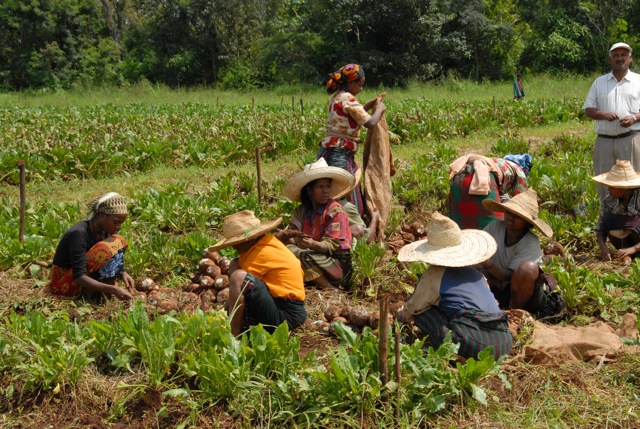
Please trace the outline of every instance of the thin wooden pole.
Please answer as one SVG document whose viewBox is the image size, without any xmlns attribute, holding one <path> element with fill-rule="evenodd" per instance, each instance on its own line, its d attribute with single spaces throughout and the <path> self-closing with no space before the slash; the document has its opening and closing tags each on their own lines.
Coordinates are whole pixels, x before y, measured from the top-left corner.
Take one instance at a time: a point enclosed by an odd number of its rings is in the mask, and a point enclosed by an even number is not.
<svg viewBox="0 0 640 429">
<path fill-rule="evenodd" d="M 395 381 L 397 385 L 396 396 L 396 404 L 394 412 L 397 419 L 400 415 L 400 411 L 399 406 L 400 401 L 401 365 L 401 328 L 400 324 L 396 323 L 394 325 L 395 353 L 395 361 L 394 365 L 395 373 Z"/>
<path fill-rule="evenodd" d="M 389 379 L 388 375 L 388 321 L 387 317 L 388 309 L 388 296 L 386 295 L 382 297 L 380 304 L 380 313 L 379 336 L 379 358 L 380 378 L 382 386 L 386 385 Z"/>
<path fill-rule="evenodd" d="M 252 110 L 254 110 L 255 106 L 255 100 L 253 96 L 252 98 Z"/>
<path fill-rule="evenodd" d="M 303 100 L 304 99 L 300 98 L 300 102 L 301 110 L 302 115 L 304 115 L 304 107 Z"/>
<path fill-rule="evenodd" d="M 20 182 L 19 181 L 20 195 L 20 212 L 19 235 L 19 242 L 23 243 L 24 239 L 25 220 L 26 202 L 26 197 L 25 174 L 25 166 L 24 161 L 21 160 L 16 163 L 19 170 Z"/>
<path fill-rule="evenodd" d="M 258 200 L 258 202 L 259 206 L 261 203 L 262 198 L 261 183 L 261 169 L 260 158 L 259 147 L 256 147 L 255 150 L 256 161 L 257 177 Z"/>
<path fill-rule="evenodd" d="M 292 106 L 292 110 L 296 111 L 295 110 L 295 100 L 293 95 L 291 98 Z"/>
</svg>

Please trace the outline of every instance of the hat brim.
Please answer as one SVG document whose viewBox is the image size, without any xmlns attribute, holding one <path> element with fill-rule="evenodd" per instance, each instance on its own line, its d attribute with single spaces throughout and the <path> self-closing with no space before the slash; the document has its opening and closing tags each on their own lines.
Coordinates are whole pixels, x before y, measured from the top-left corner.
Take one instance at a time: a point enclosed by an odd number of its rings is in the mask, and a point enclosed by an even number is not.
<svg viewBox="0 0 640 429">
<path fill-rule="evenodd" d="M 480 230 L 466 229 L 468 230 L 461 230 L 461 243 L 454 246 L 434 246 L 428 243 L 428 238 L 408 244 L 401 249 L 397 257 L 399 261 L 410 262 L 424 262 L 434 265 L 449 267 L 462 267 L 474 265 L 487 260 L 497 251 L 497 245 L 495 240 L 491 235 L 484 231 Z"/>
<path fill-rule="evenodd" d="M 362 171 L 359 167 L 353 175 L 354 177 L 354 181 L 352 185 L 353 186 L 351 186 L 343 192 L 339 194 L 334 197 L 333 198 L 337 200 L 345 197 L 351 193 L 360 183 L 361 178 L 362 174 Z"/>
<path fill-rule="evenodd" d="M 335 200 L 338 195 L 344 194 L 352 187 L 355 180 L 354 176 L 343 168 L 327 166 L 328 167 L 321 167 L 303 171 L 298 173 L 289 180 L 286 185 L 283 192 L 285 196 L 293 201 L 301 201 L 301 190 L 309 183 L 315 180 L 326 178 L 332 180 L 330 197 Z"/>
<path fill-rule="evenodd" d="M 517 205 L 506 203 L 499 203 L 493 200 L 485 199 L 482 203 L 485 208 L 494 212 L 503 212 L 507 211 L 525 220 L 534 226 L 546 236 L 549 238 L 553 236 L 553 230 L 548 224 L 538 217 L 533 217 L 522 208 Z"/>
<path fill-rule="evenodd" d="M 211 252 L 219 250 L 231 246 L 245 242 L 262 235 L 276 228 L 282 221 L 282 217 L 281 217 L 274 220 L 263 222 L 256 228 L 247 232 L 241 236 L 229 237 L 221 240 L 207 249 Z"/>
<path fill-rule="evenodd" d="M 610 174 L 608 172 L 592 177 L 592 180 L 604 185 L 617 188 L 626 189 L 631 189 L 640 188 L 640 174 L 638 174 L 636 178 L 632 180 L 622 181 L 615 181 L 607 180 L 607 176 Z"/>
</svg>

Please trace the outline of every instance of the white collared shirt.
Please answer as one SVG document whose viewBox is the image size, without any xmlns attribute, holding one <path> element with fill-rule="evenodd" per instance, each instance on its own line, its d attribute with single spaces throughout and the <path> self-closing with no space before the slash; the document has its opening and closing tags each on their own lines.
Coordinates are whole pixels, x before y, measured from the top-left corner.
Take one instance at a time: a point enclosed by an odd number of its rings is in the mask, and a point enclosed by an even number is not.
<svg viewBox="0 0 640 429">
<path fill-rule="evenodd" d="M 611 72 L 596 79 L 593 83 L 583 106 L 583 110 L 590 108 L 595 108 L 601 111 L 611 112 L 615 112 L 620 119 L 624 117 L 640 112 L 640 75 L 629 70 L 625 76 L 618 82 Z M 619 121 L 595 120 L 595 132 L 598 134 L 611 135 L 615 136 L 633 130 L 640 130 L 640 122 L 637 122 L 627 128 L 620 126 Z"/>
</svg>

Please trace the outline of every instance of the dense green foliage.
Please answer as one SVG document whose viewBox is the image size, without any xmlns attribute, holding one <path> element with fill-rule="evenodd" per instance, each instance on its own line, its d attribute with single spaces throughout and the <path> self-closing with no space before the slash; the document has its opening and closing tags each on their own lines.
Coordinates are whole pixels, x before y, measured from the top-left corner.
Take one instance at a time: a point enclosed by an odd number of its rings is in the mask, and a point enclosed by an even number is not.
<svg viewBox="0 0 640 429">
<path fill-rule="evenodd" d="M 611 43 L 622 40 L 636 46 L 640 41 L 640 6 L 633 0 L 612 1 L 498 0 L 475 0 L 463 3 L 450 0 L 362 0 L 345 2 L 330 0 L 36 0 L 29 2 L 7 0 L 0 3 L 0 89 L 51 88 L 136 82 L 144 79 L 173 86 L 218 85 L 225 88 L 248 89 L 291 82 L 321 84 L 327 73 L 347 62 L 358 62 L 364 65 L 372 84 L 402 85 L 412 80 L 430 80 L 451 74 L 478 79 L 508 79 L 518 70 L 589 73 L 606 67 L 606 52 Z"/>
</svg>

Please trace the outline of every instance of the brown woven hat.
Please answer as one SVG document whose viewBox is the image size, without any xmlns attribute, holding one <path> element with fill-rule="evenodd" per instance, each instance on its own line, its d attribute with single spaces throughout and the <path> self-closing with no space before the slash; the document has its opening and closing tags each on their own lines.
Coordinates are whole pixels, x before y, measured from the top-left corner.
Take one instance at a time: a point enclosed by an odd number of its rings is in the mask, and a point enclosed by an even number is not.
<svg viewBox="0 0 640 429">
<path fill-rule="evenodd" d="M 259 236 L 263 235 L 269 231 L 275 229 L 282 221 L 282 217 L 270 221 L 262 222 L 256 217 L 252 211 L 248 210 L 244 210 L 228 216 L 224 220 L 222 233 L 224 238 L 214 245 L 208 248 L 209 251 L 213 251 L 245 242 Z"/>
<path fill-rule="evenodd" d="M 284 189 L 284 195 L 293 201 L 300 201 L 301 190 L 309 183 L 315 180 L 323 178 L 327 178 L 332 180 L 331 187 L 331 198 L 336 199 L 338 195 L 342 194 L 348 189 L 352 187 L 355 180 L 354 176 L 343 168 L 328 166 L 324 158 L 321 158 L 310 164 L 305 165 L 304 169 L 291 178 L 287 183 Z"/>
<path fill-rule="evenodd" d="M 497 251 L 497 245 L 493 237 L 485 231 L 473 229 L 461 230 L 453 220 L 435 211 L 428 227 L 427 239 L 414 242 L 403 247 L 398 254 L 398 261 L 420 261 L 435 265 L 447 267 L 464 267 L 480 263 L 490 258 Z"/>
<path fill-rule="evenodd" d="M 359 184 L 361 179 L 362 172 L 360 168 L 358 168 L 354 174 L 354 181 L 353 185 L 340 194 L 335 196 L 334 199 L 338 200 L 345 197 L 351 193 Z"/>
<path fill-rule="evenodd" d="M 526 191 L 515 196 L 505 203 L 499 203 L 490 199 L 483 200 L 483 206 L 489 210 L 495 212 L 503 212 L 508 211 L 525 220 L 539 229 L 545 236 L 550 237 L 554 234 L 550 226 L 538 217 L 539 210 L 538 207 L 537 194 L 531 187 Z"/>
<path fill-rule="evenodd" d="M 630 161 L 626 160 L 617 160 L 615 164 L 609 172 L 592 177 L 593 180 L 604 185 L 616 188 L 627 189 L 640 188 L 640 175 L 634 169 Z"/>
</svg>

